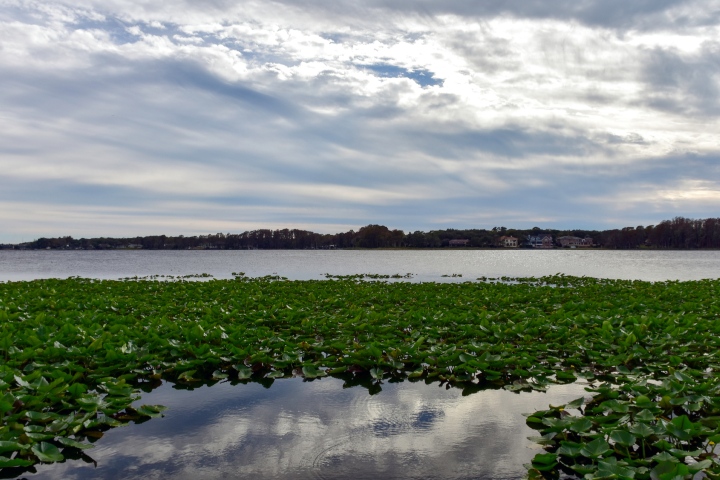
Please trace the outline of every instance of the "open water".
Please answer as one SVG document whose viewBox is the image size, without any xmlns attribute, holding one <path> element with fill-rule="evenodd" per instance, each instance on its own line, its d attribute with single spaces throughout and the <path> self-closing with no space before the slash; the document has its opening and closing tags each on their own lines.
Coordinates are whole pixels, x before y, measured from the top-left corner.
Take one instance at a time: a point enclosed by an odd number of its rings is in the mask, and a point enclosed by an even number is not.
<svg viewBox="0 0 720 480">
<path fill-rule="evenodd" d="M 720 278 L 720 251 L 643 251 L 573 250 L 443 250 L 341 250 L 329 251 L 307 250 L 199 251 L 146 251 L 142 250 L 84 251 L 26 251 L 0 250 L 0 281 L 30 280 L 41 278 L 65 278 L 71 276 L 108 279 L 137 276 L 160 275 L 180 276 L 206 273 L 218 278 L 231 278 L 233 272 L 243 272 L 249 276 L 279 275 L 296 280 L 322 279 L 327 272 L 334 275 L 365 274 L 402 275 L 413 273 L 412 281 L 458 281 L 473 280 L 479 277 L 534 277 L 561 273 L 567 275 L 654 281 Z"/>
<path fill-rule="evenodd" d="M 513 393 L 503 390 L 485 390 L 465 397 L 460 390 L 421 382 L 383 383 L 381 392 L 372 396 L 362 387 L 344 388 L 342 380 L 326 378 L 309 382 L 298 379 L 277 380 L 268 390 L 257 383 L 242 385 L 219 384 L 190 391 L 174 390 L 167 384 L 145 396 L 141 403 L 163 404 L 169 407 L 164 417 L 108 431 L 88 453 L 97 464 L 76 461 L 37 467 L 37 474 L 25 476 L 35 479 L 250 479 L 334 479 L 338 480 L 389 479 L 458 479 L 513 480 L 524 477 L 524 463 L 528 463 L 541 448 L 526 438 L 538 433 L 526 426 L 522 414 L 568 402 L 587 394 L 579 384 L 553 386 L 547 393 Z"/>
</svg>

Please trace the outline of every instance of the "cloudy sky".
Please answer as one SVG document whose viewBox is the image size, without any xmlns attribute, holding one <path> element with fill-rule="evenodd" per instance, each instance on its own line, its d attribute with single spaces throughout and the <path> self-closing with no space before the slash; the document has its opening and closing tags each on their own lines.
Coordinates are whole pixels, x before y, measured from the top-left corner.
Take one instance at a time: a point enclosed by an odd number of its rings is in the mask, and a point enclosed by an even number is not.
<svg viewBox="0 0 720 480">
<path fill-rule="evenodd" d="M 40 1 L 0 0 L 0 243 L 50 236 L 188 235 L 290 227 L 333 233 L 374 223 L 405 230 L 480 227 L 611 228 L 651 224 L 677 216 L 700 218 L 720 216 L 720 0 L 593 0 L 521 1 L 280 0 L 276 1 L 104 0 Z"/>
</svg>

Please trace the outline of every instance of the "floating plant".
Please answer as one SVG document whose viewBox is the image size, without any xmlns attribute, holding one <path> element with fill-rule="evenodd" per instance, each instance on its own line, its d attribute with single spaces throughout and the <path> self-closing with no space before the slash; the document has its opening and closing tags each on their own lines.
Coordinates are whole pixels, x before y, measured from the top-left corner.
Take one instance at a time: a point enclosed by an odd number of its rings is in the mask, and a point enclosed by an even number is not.
<svg viewBox="0 0 720 480">
<path fill-rule="evenodd" d="M 592 279 L 563 276 L 489 279 L 460 283 L 416 283 L 383 281 L 411 275 L 327 276 L 327 280 L 289 281 L 277 275 L 249 279 L 241 271 L 228 281 L 199 276 L 161 281 L 155 277 L 119 281 L 72 278 L 0 283 L 0 468 L 29 468 L 36 463 L 89 457 L 88 449 L 109 428 L 163 414 L 161 406 L 132 407 L 141 394 L 166 380 L 183 389 L 221 381 L 271 383 L 277 379 L 299 375 L 309 381 L 332 375 L 377 393 L 383 381 L 423 380 L 460 388 L 468 394 L 487 388 L 502 388 L 519 393 L 582 379 L 588 383 L 588 398 L 531 414 L 526 421 L 540 432 L 536 440 L 546 449 L 527 466 L 529 478 L 690 478 L 698 471 L 711 478 L 720 474 L 715 445 L 720 439 L 720 281 L 650 282 Z"/>
</svg>

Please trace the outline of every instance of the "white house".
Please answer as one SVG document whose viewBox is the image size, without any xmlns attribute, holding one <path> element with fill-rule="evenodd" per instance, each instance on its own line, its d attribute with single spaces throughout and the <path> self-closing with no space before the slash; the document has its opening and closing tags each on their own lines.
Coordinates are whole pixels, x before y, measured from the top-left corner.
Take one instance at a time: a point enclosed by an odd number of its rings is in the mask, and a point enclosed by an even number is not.
<svg viewBox="0 0 720 480">
<path fill-rule="evenodd" d="M 518 240 L 516 237 L 510 236 L 502 236 L 499 240 L 499 245 L 506 248 L 517 248 L 518 246 Z"/>
</svg>

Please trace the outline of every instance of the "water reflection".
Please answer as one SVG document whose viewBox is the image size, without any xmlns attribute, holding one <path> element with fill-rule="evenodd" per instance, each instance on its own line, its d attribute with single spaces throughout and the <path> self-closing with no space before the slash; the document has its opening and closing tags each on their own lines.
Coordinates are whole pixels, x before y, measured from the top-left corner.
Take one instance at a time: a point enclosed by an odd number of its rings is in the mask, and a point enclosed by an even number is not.
<svg viewBox="0 0 720 480">
<path fill-rule="evenodd" d="M 570 401 L 586 393 L 580 384 L 555 386 L 546 393 L 512 393 L 502 390 L 486 390 L 465 397 L 459 389 L 447 389 L 419 382 L 384 383 L 380 394 L 370 396 L 364 388 L 343 388 L 342 380 L 326 378 L 310 382 L 294 379 L 278 380 L 268 389 L 256 383 L 244 385 L 219 384 L 190 391 L 176 390 L 166 384 L 143 397 L 142 403 L 163 404 L 170 407 L 165 416 L 140 424 L 111 430 L 88 452 L 97 462 L 97 467 L 78 461 L 38 466 L 38 473 L 25 476 L 34 479 L 156 479 L 172 477 L 176 479 L 285 478 L 316 479 L 414 478 L 433 479 L 517 479 L 524 475 L 523 465 L 539 450 L 527 437 L 536 433 L 525 425 L 523 413 Z"/>
</svg>

